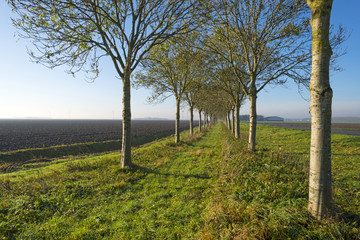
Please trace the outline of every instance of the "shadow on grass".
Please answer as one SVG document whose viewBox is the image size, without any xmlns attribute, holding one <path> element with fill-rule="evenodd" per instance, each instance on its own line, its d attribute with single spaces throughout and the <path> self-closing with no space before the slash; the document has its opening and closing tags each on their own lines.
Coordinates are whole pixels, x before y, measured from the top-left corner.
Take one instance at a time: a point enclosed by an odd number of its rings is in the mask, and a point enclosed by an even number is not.
<svg viewBox="0 0 360 240">
<path fill-rule="evenodd" d="M 335 209 L 335 221 L 340 222 L 351 224 L 352 227 L 360 229 L 360 214 L 347 211 L 336 206 Z M 360 239 L 360 234 L 359 237 L 355 239 Z"/>
<path fill-rule="evenodd" d="M 203 179 L 209 179 L 213 178 L 207 175 L 209 174 L 203 173 L 205 174 L 179 174 L 165 173 L 161 172 L 145 167 L 144 167 L 137 165 L 134 164 L 131 168 L 126 168 L 126 170 L 124 169 L 125 172 L 135 172 L 139 171 L 143 173 L 150 174 L 154 174 L 164 176 L 183 177 L 186 179 L 190 178 Z"/>
</svg>

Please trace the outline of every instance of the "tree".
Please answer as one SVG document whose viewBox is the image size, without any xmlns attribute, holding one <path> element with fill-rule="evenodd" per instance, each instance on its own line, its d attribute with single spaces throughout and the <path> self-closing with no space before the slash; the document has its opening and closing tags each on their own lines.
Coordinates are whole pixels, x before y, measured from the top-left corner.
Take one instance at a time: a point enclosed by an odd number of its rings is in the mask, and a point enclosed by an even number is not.
<svg viewBox="0 0 360 240">
<path fill-rule="evenodd" d="M 202 91 L 200 91 L 204 88 L 204 84 L 206 84 L 206 82 L 203 77 L 205 73 L 204 72 L 204 65 L 206 65 L 204 58 L 205 56 L 198 51 L 194 50 L 192 50 L 196 52 L 195 56 L 197 59 L 193 61 L 192 62 L 193 74 L 191 82 L 187 88 L 185 89 L 183 98 L 186 102 L 189 107 L 190 117 L 190 133 L 191 137 L 193 134 L 193 130 L 194 126 L 193 122 L 194 114 L 194 109 L 196 108 L 198 109 L 199 117 L 199 131 L 201 131 L 201 119 L 202 121 L 201 112 L 202 114 L 201 104 L 198 102 L 203 100 L 201 94 Z"/>
<path fill-rule="evenodd" d="M 102 0 L 58 0 L 54 1 L 42 0 L 7 0 L 13 10 L 19 17 L 13 20 L 14 25 L 22 31 L 21 37 L 32 39 L 36 52 L 29 52 L 36 62 L 41 63 L 51 68 L 62 65 L 68 65 L 72 74 L 81 71 L 92 74 L 95 79 L 99 73 L 99 63 L 103 56 L 110 57 L 118 75 L 122 79 L 123 85 L 122 141 L 121 166 L 131 166 L 131 119 L 130 96 L 131 85 L 130 81 L 131 75 L 138 65 L 143 56 L 156 45 L 177 34 L 192 30 L 191 26 L 198 20 L 192 17 L 197 5 L 197 1 L 176 0 L 171 1 L 161 0 L 134 0 L 124 1 Z"/>
<path fill-rule="evenodd" d="M 150 51 L 142 61 L 142 70 L 136 74 L 136 84 L 141 87 L 152 88 L 153 90 L 153 94 L 149 99 L 150 103 L 156 101 L 161 102 L 173 95 L 176 101 L 175 142 L 176 143 L 180 142 L 180 108 L 181 100 L 185 92 L 193 82 L 196 75 L 196 62 L 198 59 L 195 53 L 191 51 L 191 49 L 186 48 L 182 41 L 184 39 L 176 39 L 176 42 L 171 41 L 167 41 L 162 44 L 155 47 Z"/>
<path fill-rule="evenodd" d="M 255 152 L 255 146 L 257 117 L 256 106 L 257 94 L 269 84 L 280 84 L 285 82 L 289 77 L 299 82 L 308 80 L 311 54 L 310 49 L 310 40 L 308 32 L 308 21 L 305 16 L 306 10 L 303 1 L 287 0 L 275 0 L 271 1 L 263 0 L 217 0 L 213 6 L 212 23 L 212 31 L 220 38 L 215 43 L 222 43 L 224 47 L 220 48 L 212 43 L 207 45 L 229 62 L 250 103 L 250 120 L 248 149 Z M 237 68 L 239 62 L 245 63 L 245 68 Z"/>
<path fill-rule="evenodd" d="M 206 82 L 195 94 L 196 101 L 196 105 L 197 109 L 201 109 L 201 112 L 204 112 L 204 126 L 208 126 L 209 123 L 207 119 L 210 115 L 210 121 L 214 123 L 214 119 L 225 119 L 228 112 L 231 111 L 231 107 L 233 106 L 232 100 L 226 92 L 219 90 L 217 86 L 212 82 Z"/>
<path fill-rule="evenodd" d="M 194 113 L 194 109 L 196 102 L 195 104 L 194 96 L 195 86 L 189 86 L 187 90 L 184 93 L 184 98 L 187 103 L 189 107 L 190 117 L 190 134 L 192 137 L 193 133 L 194 126 L 193 123 Z M 200 120 L 201 122 L 201 117 Z"/>
<path fill-rule="evenodd" d="M 232 105 L 232 110 L 231 108 L 232 116 L 232 124 L 231 129 L 236 139 L 240 137 L 240 108 L 245 98 L 245 94 L 242 86 L 238 79 L 234 74 L 232 69 L 228 62 L 221 58 L 217 57 L 213 62 L 215 63 L 213 67 L 215 69 L 213 78 L 215 86 L 220 90 L 224 91 L 230 97 Z M 241 66 L 236 66 L 238 69 L 244 67 L 237 63 L 237 64 Z M 242 81 L 246 84 L 246 79 Z"/>
<path fill-rule="evenodd" d="M 310 169 L 309 180 L 309 199 L 308 210 L 315 218 L 320 220 L 326 217 L 330 217 L 333 212 L 333 208 L 331 166 L 331 109 L 333 92 L 330 85 L 329 78 L 329 67 L 332 51 L 329 39 L 330 17 L 333 0 L 306 0 L 307 3 L 311 9 L 312 43 L 312 69 L 310 83 L 310 89 L 311 101 L 310 105 L 311 123 Z"/>
<path fill-rule="evenodd" d="M 203 50 L 203 46 L 201 46 L 201 42 L 199 42 L 199 34 L 195 32 L 182 36 L 182 41 L 183 47 L 187 49 L 191 54 L 193 58 L 190 63 L 191 64 L 190 69 L 191 67 L 192 77 L 191 82 L 187 88 L 185 89 L 183 98 L 189 106 L 190 118 L 190 135 L 193 136 L 193 130 L 194 126 L 193 121 L 194 113 L 194 109 L 197 105 L 197 101 L 201 100 L 201 95 L 199 99 L 197 93 L 203 88 L 206 83 L 206 72 L 207 68 L 206 68 L 209 57 Z M 199 131 L 201 131 L 201 109 L 197 109 L 199 110 Z"/>
<path fill-rule="evenodd" d="M 207 89 L 206 81 L 201 81 L 201 83 L 196 90 L 197 91 L 193 91 L 193 94 L 192 99 L 194 100 L 195 104 L 195 108 L 197 109 L 199 117 L 199 130 L 201 133 L 202 129 L 202 115 L 204 112 L 204 105 L 203 100 L 204 102 L 204 97 L 206 94 L 206 87 Z M 205 127 L 205 117 L 204 115 L 204 119 L 203 123 Z"/>
</svg>

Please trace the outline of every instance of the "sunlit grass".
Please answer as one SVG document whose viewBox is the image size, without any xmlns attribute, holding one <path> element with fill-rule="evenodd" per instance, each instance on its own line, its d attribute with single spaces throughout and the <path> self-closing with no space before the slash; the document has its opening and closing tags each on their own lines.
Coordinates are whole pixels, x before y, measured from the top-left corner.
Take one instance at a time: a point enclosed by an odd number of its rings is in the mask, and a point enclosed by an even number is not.
<svg viewBox="0 0 360 240">
<path fill-rule="evenodd" d="M 175 144 L 173 137 L 158 140 L 133 149 L 134 168 L 120 168 L 120 154 L 116 152 L 100 155 L 71 157 L 49 161 L 28 163 L 20 166 L 13 172 L 0 175 L 0 239 L 360 239 L 360 191 L 359 180 L 360 160 L 359 138 L 345 135 L 333 135 L 333 175 L 334 197 L 338 214 L 334 219 L 320 223 L 314 220 L 307 212 L 308 165 L 310 132 L 306 131 L 278 128 L 258 125 L 257 152 L 251 153 L 246 150 L 247 125 L 241 125 L 241 138 L 237 141 L 220 123 L 206 133 L 197 133 L 192 137 L 185 133 L 180 144 Z"/>
<path fill-rule="evenodd" d="M 173 137 L 157 141 L 142 148 L 133 149 L 133 161 L 137 167 L 121 169 L 119 162 L 119 153 L 113 153 L 100 156 L 60 159 L 39 168 L 35 166 L 24 166 L 16 172 L 0 175 L 0 238 L 43 239 L 141 239 L 192 238 L 202 225 L 201 213 L 208 199 L 207 190 L 215 180 L 213 158 L 219 157 L 220 146 L 217 146 L 215 136 L 209 136 L 197 133 L 195 137 L 183 136 L 181 144 L 173 144 Z M 214 152 L 213 157 L 205 154 L 198 155 L 201 151 Z"/>
<path fill-rule="evenodd" d="M 258 125 L 257 152 L 249 153 L 246 149 L 247 134 L 243 134 L 240 140 L 236 140 L 226 131 L 223 137 L 224 161 L 214 194 L 205 211 L 206 223 L 200 234 L 205 239 L 340 239 L 360 239 L 360 211 L 359 196 L 360 192 L 359 177 L 360 163 L 359 159 L 360 150 L 357 146 L 360 138 L 343 135 L 333 135 L 333 178 L 334 198 L 337 209 L 337 216 L 330 220 L 320 223 L 314 220 L 307 212 L 308 178 L 310 135 L 309 131 L 296 130 Z M 248 125 L 242 125 L 242 132 L 246 132 Z"/>
</svg>

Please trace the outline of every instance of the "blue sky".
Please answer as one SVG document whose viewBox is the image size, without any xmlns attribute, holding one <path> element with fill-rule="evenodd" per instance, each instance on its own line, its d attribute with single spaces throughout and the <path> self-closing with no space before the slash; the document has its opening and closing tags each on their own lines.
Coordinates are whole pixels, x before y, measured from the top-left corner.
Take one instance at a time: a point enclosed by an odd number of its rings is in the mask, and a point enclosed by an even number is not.
<svg viewBox="0 0 360 240">
<path fill-rule="evenodd" d="M 0 28 L 1 32 L 0 45 L 0 118 L 27 118 L 90 119 L 121 119 L 122 105 L 122 82 L 117 78 L 111 62 L 104 60 L 100 66 L 101 70 L 100 76 L 92 83 L 87 82 L 83 75 L 79 74 L 74 77 L 65 73 L 66 67 L 62 67 L 51 70 L 39 64 L 32 63 L 26 51 L 26 47 L 32 48 L 31 42 L 14 36 L 16 29 L 12 26 L 10 18 L 11 11 L 4 1 L 0 4 Z M 338 59 L 345 71 L 331 74 L 331 80 L 334 93 L 333 104 L 333 116 L 347 116 L 360 117 L 360 76 L 358 72 L 360 68 L 360 47 L 358 43 L 360 39 L 360 0 L 335 0 L 332 13 L 332 23 L 336 25 L 342 24 L 353 34 L 345 44 L 348 54 Z M 288 118 L 303 118 L 310 117 L 308 112 L 309 104 L 309 92 L 304 88 L 300 96 L 296 84 L 289 83 L 285 86 L 269 86 L 259 94 L 257 113 L 266 116 L 276 115 Z M 146 98 L 152 93 L 144 88 L 138 90 L 132 89 L 132 118 L 142 118 L 153 117 L 174 119 L 175 113 L 175 101 L 171 98 L 162 104 L 150 105 L 146 103 Z M 241 108 L 241 114 L 248 114 L 249 108 L 247 103 Z M 182 119 L 188 119 L 189 115 L 185 107 L 182 113 Z"/>
</svg>

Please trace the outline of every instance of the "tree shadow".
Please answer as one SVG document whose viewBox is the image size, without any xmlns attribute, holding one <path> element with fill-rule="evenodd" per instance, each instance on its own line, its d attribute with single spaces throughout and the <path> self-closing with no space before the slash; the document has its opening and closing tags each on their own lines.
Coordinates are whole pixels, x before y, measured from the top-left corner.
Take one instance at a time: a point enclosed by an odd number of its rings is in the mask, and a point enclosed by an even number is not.
<svg viewBox="0 0 360 240">
<path fill-rule="evenodd" d="M 164 176 L 183 177 L 186 179 L 190 178 L 203 179 L 209 179 L 214 178 L 205 173 L 201 174 L 180 174 L 166 173 L 158 171 L 145 167 L 134 164 L 133 165 L 131 168 L 128 168 L 129 171 L 135 172 L 139 171 L 148 174 L 154 174 Z"/>
<path fill-rule="evenodd" d="M 339 206 L 335 206 L 335 213 L 334 220 L 338 222 L 342 222 L 350 224 L 354 228 L 360 229 L 360 214 L 358 213 L 350 212 L 340 208 Z"/>
</svg>

